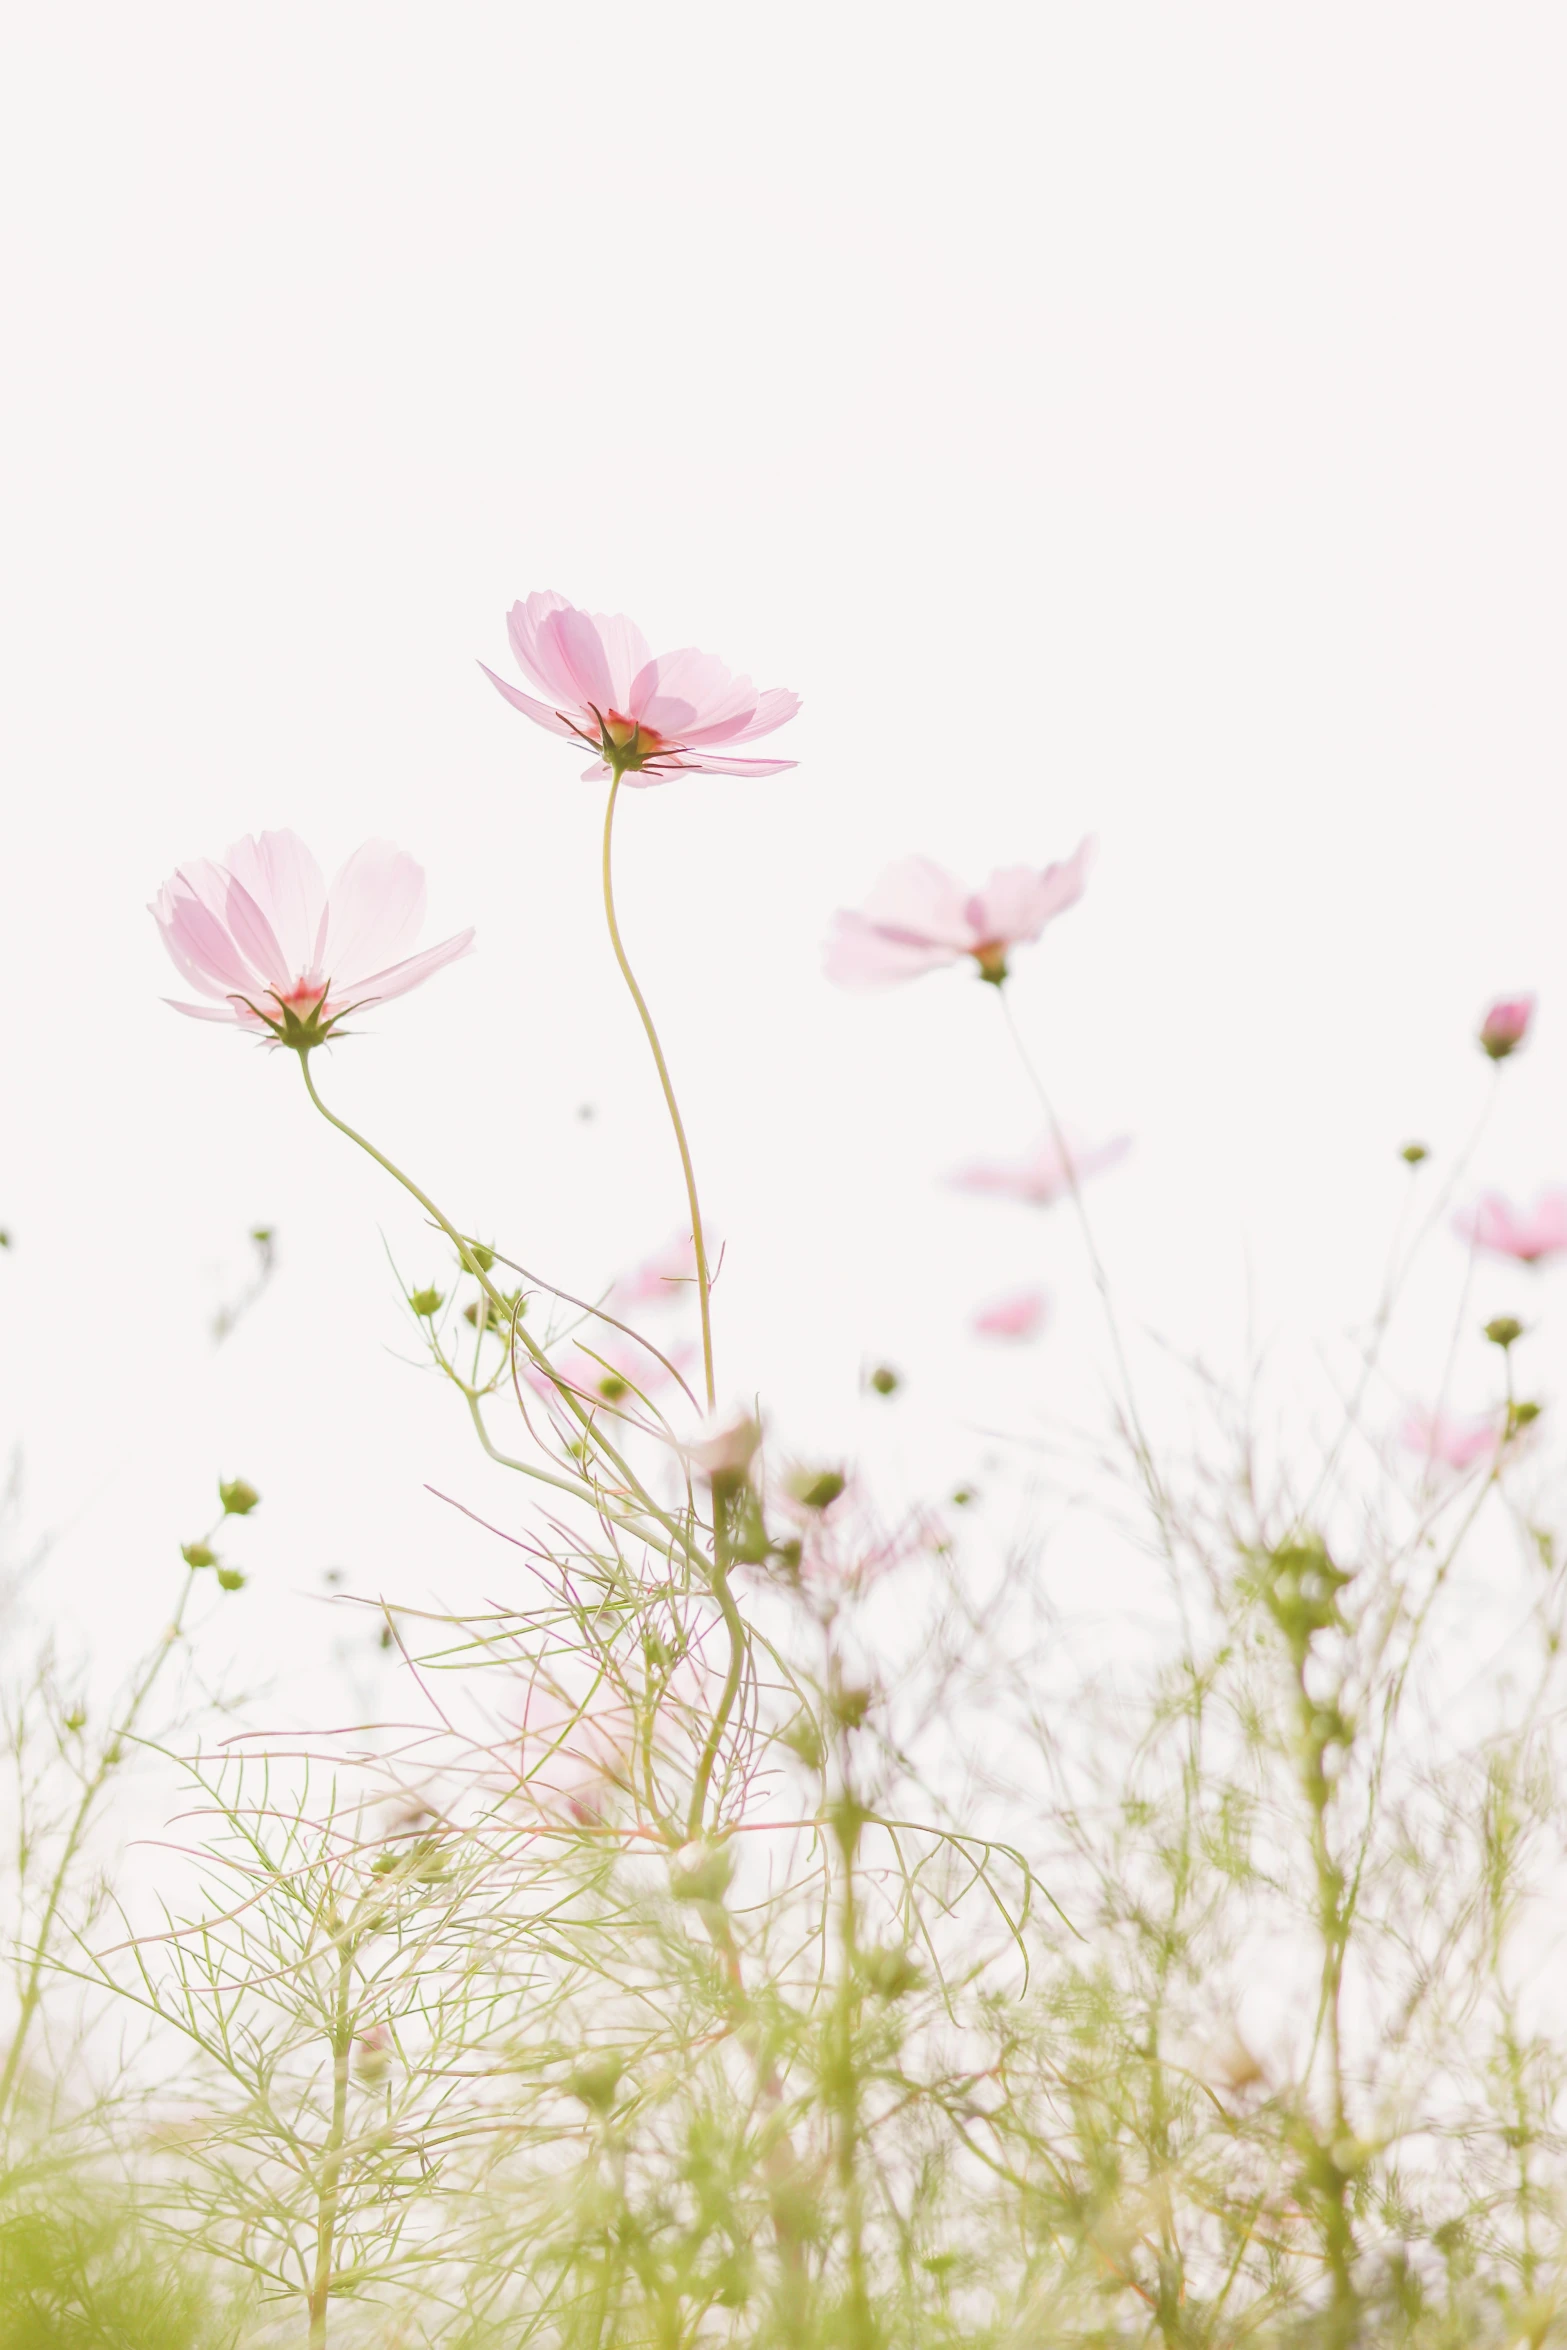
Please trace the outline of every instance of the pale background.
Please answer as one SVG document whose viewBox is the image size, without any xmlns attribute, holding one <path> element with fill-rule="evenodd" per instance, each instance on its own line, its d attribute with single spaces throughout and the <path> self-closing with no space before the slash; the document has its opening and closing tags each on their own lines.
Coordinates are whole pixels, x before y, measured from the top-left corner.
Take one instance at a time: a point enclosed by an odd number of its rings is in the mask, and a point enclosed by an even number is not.
<svg viewBox="0 0 1567 2350">
<path fill-rule="evenodd" d="M 329 1566 L 363 1592 L 506 1591 L 506 1558 L 425 1494 L 428 1481 L 515 1525 L 522 1501 L 475 1456 L 453 1403 L 408 1368 L 383 1231 L 412 1279 L 442 1271 L 399 1199 L 309 1114 L 293 1065 L 161 1008 L 176 985 L 143 907 L 170 867 L 260 825 L 296 825 L 330 868 L 366 833 L 389 834 L 428 865 L 432 939 L 474 921 L 480 950 L 317 1064 L 324 1089 L 464 1218 L 569 1281 L 595 1285 L 676 1226 L 682 1195 L 641 1039 L 610 964 L 594 892 L 599 800 L 571 751 L 505 709 L 474 663 L 507 667 L 503 611 L 536 585 L 637 616 L 656 647 L 694 642 L 806 698 L 777 781 L 683 781 L 627 804 L 620 868 L 627 939 L 660 1014 L 727 1262 L 718 1306 L 725 1387 L 759 1387 L 787 1439 L 841 1449 L 866 1422 L 893 1487 L 1010 1478 L 991 1437 L 1100 1413 L 1102 1344 L 1069 1223 L 942 1192 L 955 1161 L 1023 1147 L 1037 1124 L 986 992 L 954 973 L 877 1000 L 837 995 L 819 976 L 824 923 L 892 858 L 919 848 L 971 875 L 1102 839 L 1090 895 L 1019 968 L 1017 1007 L 1073 1120 L 1138 1142 L 1093 1202 L 1125 1314 L 1243 1382 L 1252 1337 L 1305 1366 L 1370 1311 L 1414 1133 L 1451 1157 L 1487 1090 L 1472 1024 L 1492 993 L 1540 988 L 1539 1038 L 1511 1070 L 1476 1170 L 1521 1192 L 1567 1172 L 1563 964 L 1567 21 L 1554 6 L 474 6 L 447 8 L 59 6 L 12 20 L 0 112 L 5 237 L 3 1053 L 4 1421 L 24 1465 L 23 1532 L 58 1537 L 38 1596 L 116 1656 L 156 1624 L 220 1467 L 266 1496 L 240 1538 L 244 1658 L 290 1711 L 344 1632 L 316 1602 Z M 1437 1380 L 1463 1252 L 1438 1234 L 1423 1309 L 1373 1419 Z M 1052 1333 L 1004 1359 L 965 1335 L 976 1301 L 1036 1277 L 1057 1294 Z M 276 1283 L 221 1350 L 207 1336 L 260 1218 L 280 1231 Z M 1533 1311 L 1563 1280 L 1487 1272 L 1477 1304 Z M 910 1375 L 896 1406 L 860 1401 L 863 1365 L 886 1357 Z M 1475 1346 L 1458 1363 L 1460 1398 L 1483 1402 L 1492 1362 Z"/>
</svg>

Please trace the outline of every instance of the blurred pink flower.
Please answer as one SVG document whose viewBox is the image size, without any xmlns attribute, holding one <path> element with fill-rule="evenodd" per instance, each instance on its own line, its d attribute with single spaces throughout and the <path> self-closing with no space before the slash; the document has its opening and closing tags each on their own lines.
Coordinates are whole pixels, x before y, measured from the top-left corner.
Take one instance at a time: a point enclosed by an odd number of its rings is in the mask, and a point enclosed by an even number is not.
<svg viewBox="0 0 1567 2350">
<path fill-rule="evenodd" d="M 682 1448 L 693 1465 L 714 1481 L 733 1483 L 745 1479 L 762 1440 L 762 1428 L 753 1411 L 743 1407 L 720 1410 L 709 1415 Z"/>
<path fill-rule="evenodd" d="M 230 848 L 221 864 L 200 859 L 177 869 L 150 906 L 171 958 L 186 979 L 214 1003 L 172 1005 L 191 1017 L 232 1024 L 302 1051 L 324 1040 L 347 1014 L 400 995 L 471 949 L 472 928 L 418 954 L 408 954 L 424 922 L 425 878 L 417 862 L 382 840 L 368 841 L 350 857 L 327 888 L 310 849 L 286 829 L 243 839 Z"/>
<path fill-rule="evenodd" d="M 532 698 L 481 665 L 505 700 L 551 732 L 582 742 L 596 754 L 583 780 L 607 780 L 616 768 L 633 784 L 650 786 L 682 770 L 757 777 L 783 772 L 797 762 L 735 758 L 722 747 L 763 737 L 790 720 L 799 707 L 799 697 L 787 688 L 758 691 L 747 677 L 733 677 L 720 661 L 691 647 L 654 657 L 637 627 L 624 615 L 588 614 L 550 590 L 514 604 L 507 618 L 511 649 L 524 675 L 544 698 Z"/>
<path fill-rule="evenodd" d="M 1010 1163 L 980 1162 L 961 1169 L 949 1179 L 953 1187 L 978 1193 L 1009 1197 L 1031 1205 L 1049 1206 L 1070 1191 L 1074 1173 L 1079 1183 L 1121 1162 L 1131 1147 L 1131 1137 L 1122 1135 L 1093 1146 L 1068 1135 L 1064 1154 L 1053 1135 L 1047 1132 L 1021 1161 Z"/>
<path fill-rule="evenodd" d="M 1517 998 L 1497 1000 L 1488 1010 L 1478 1032 L 1478 1040 L 1489 1057 L 1498 1061 L 1509 1056 L 1525 1042 L 1535 1012 L 1537 999 L 1532 993 Z"/>
<path fill-rule="evenodd" d="M 1453 1218 L 1453 1229 L 1476 1250 L 1534 1264 L 1567 1250 L 1567 1187 L 1559 1186 L 1540 1191 L 1530 1209 L 1517 1211 L 1501 1193 L 1489 1192 Z"/>
<path fill-rule="evenodd" d="M 815 1506 L 785 1479 L 770 1490 L 770 1506 L 793 1528 L 799 1551 L 782 1566 L 784 1575 L 819 1614 L 831 1617 L 845 1600 L 861 1596 L 911 1557 L 941 1551 L 947 1538 L 940 1519 L 926 1509 L 913 1510 L 893 1528 L 880 1521 L 860 1480 L 850 1473 L 840 1491 L 823 1506 Z"/>
<path fill-rule="evenodd" d="M 1503 1430 L 1494 1416 L 1466 1420 L 1421 1406 L 1412 1406 L 1400 1427 L 1400 1440 L 1406 1449 L 1422 1457 L 1425 1461 L 1460 1473 L 1498 1452 Z"/>
<path fill-rule="evenodd" d="M 1007 975 L 1007 950 L 1039 938 L 1048 922 L 1078 901 L 1096 849 L 1092 839 L 1085 839 L 1068 860 L 1039 870 L 1017 867 L 994 871 L 982 889 L 970 894 L 961 882 L 925 858 L 914 856 L 887 869 L 860 910 L 841 910 L 833 917 L 825 958 L 826 975 L 844 986 L 881 987 L 972 956 L 982 977 L 998 985 Z"/>
<path fill-rule="evenodd" d="M 1015 1292 L 994 1300 L 977 1311 L 972 1318 L 971 1328 L 977 1335 L 1015 1340 L 1030 1340 L 1039 1334 L 1046 1321 L 1048 1302 L 1044 1292 L 1035 1288 Z"/>
<path fill-rule="evenodd" d="M 650 1398 L 671 1385 L 694 1359 L 695 1349 L 688 1343 L 661 1350 L 668 1362 L 619 1332 L 605 1331 L 569 1348 L 553 1364 L 555 1379 L 534 1361 L 518 1366 L 530 1386 L 546 1399 L 558 1396 L 561 1382 L 587 1403 L 618 1404 L 628 1399 L 634 1407 L 639 1398 Z"/>
<path fill-rule="evenodd" d="M 616 1281 L 609 1294 L 609 1307 L 619 1315 L 640 1307 L 678 1303 L 693 1295 L 697 1272 L 696 1254 L 691 1234 L 676 1235 L 666 1245 Z"/>
</svg>

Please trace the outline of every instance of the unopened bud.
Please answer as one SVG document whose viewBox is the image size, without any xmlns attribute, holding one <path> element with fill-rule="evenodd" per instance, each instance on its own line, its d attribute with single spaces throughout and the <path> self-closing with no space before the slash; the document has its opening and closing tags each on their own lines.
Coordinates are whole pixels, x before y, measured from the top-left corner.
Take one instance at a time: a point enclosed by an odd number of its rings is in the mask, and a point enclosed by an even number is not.
<svg viewBox="0 0 1567 2350">
<path fill-rule="evenodd" d="M 225 1514 L 243 1516 L 248 1514 L 259 1504 L 260 1496 L 256 1489 L 243 1479 L 220 1481 L 219 1494 Z"/>
<path fill-rule="evenodd" d="M 182 1546 L 182 1555 L 187 1565 L 195 1571 L 217 1565 L 217 1555 L 205 1542 L 194 1542 Z"/>
<path fill-rule="evenodd" d="M 622 2061 L 616 2054 L 581 2061 L 574 2067 L 566 2082 L 567 2091 L 594 2112 L 604 2114 L 610 2110 L 624 2069 Z"/>
<path fill-rule="evenodd" d="M 870 1372 L 867 1384 L 874 1392 L 884 1397 L 888 1397 L 895 1393 L 902 1383 L 899 1374 L 889 1366 L 883 1365 Z"/>
<path fill-rule="evenodd" d="M 695 1839 L 673 1854 L 669 1863 L 671 1892 L 676 1900 L 713 1903 L 721 1902 L 733 1875 L 734 1859 L 727 1847 Z"/>
<path fill-rule="evenodd" d="M 1535 1401 L 1521 1400 L 1513 1403 L 1508 1407 L 1506 1436 L 1509 1440 L 1521 1433 L 1539 1418 L 1543 1407 Z"/>
<path fill-rule="evenodd" d="M 1493 1319 L 1484 1326 L 1484 1335 L 1493 1344 L 1506 1351 L 1523 1335 L 1523 1325 L 1512 1316 L 1502 1316 Z"/>
<path fill-rule="evenodd" d="M 409 1294 L 409 1304 L 415 1316 L 431 1320 L 439 1310 L 443 1301 L 441 1293 L 432 1287 L 423 1287 Z"/>
<path fill-rule="evenodd" d="M 1507 1058 L 1526 1041 L 1536 1002 L 1532 994 L 1513 999 L 1500 999 L 1487 1011 L 1478 1033 L 1478 1041 L 1488 1057 L 1497 1062 Z"/>
<path fill-rule="evenodd" d="M 244 1587 L 247 1578 L 241 1571 L 228 1567 L 218 1567 L 217 1578 L 220 1588 L 229 1592 L 237 1591 Z"/>
<path fill-rule="evenodd" d="M 1418 1165 L 1428 1158 L 1430 1154 L 1427 1146 L 1417 1141 L 1411 1141 L 1402 1147 L 1400 1155 L 1405 1162 L 1412 1167 Z"/>
<path fill-rule="evenodd" d="M 799 1466 L 786 1478 L 786 1487 L 792 1498 L 802 1506 L 815 1511 L 824 1511 L 843 1494 L 847 1481 L 845 1474 L 837 1468 L 813 1469 Z"/>
<path fill-rule="evenodd" d="M 684 1449 L 691 1462 L 708 1476 L 717 1492 L 735 1493 L 746 1480 L 753 1459 L 761 1443 L 762 1431 L 759 1421 L 748 1412 L 713 1415 Z"/>
<path fill-rule="evenodd" d="M 491 1270 L 495 1261 L 495 1253 L 492 1247 L 473 1241 L 466 1241 L 464 1245 L 464 1255 L 479 1272 L 486 1273 Z"/>
</svg>

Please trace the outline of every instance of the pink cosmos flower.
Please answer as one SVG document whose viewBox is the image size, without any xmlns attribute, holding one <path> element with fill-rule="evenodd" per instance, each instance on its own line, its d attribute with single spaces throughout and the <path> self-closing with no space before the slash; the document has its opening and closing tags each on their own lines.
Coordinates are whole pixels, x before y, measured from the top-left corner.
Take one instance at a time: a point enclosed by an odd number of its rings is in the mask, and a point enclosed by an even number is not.
<svg viewBox="0 0 1567 2350">
<path fill-rule="evenodd" d="M 172 1003 L 187 1016 L 231 1024 L 302 1052 L 325 1040 L 347 1014 L 401 995 L 471 949 L 472 928 L 418 954 L 410 954 L 426 911 L 424 872 L 413 859 L 384 841 L 369 840 L 347 860 L 328 888 L 308 847 L 287 830 L 245 838 L 232 846 L 221 863 L 198 860 L 177 869 L 149 906 L 176 967 L 210 1004 Z"/>
<path fill-rule="evenodd" d="M 480 663 L 505 700 L 551 732 L 585 743 L 596 755 L 583 780 L 607 780 L 617 771 L 635 785 L 651 785 L 683 771 L 762 777 L 784 771 L 797 762 L 735 758 L 726 747 L 767 735 L 788 721 L 799 708 L 799 697 L 788 689 L 757 690 L 747 677 L 735 677 L 716 659 L 690 647 L 654 657 L 637 626 L 623 615 L 588 614 L 549 590 L 515 603 L 508 616 L 508 634 L 517 663 L 543 700 L 521 692 Z"/>
<path fill-rule="evenodd" d="M 1517 1211 L 1501 1193 L 1489 1192 L 1453 1218 L 1453 1229 L 1476 1250 L 1508 1257 L 1532 1265 L 1567 1250 L 1567 1187 L 1559 1186 L 1540 1191 L 1530 1209 Z"/>
<path fill-rule="evenodd" d="M 970 1326 L 976 1335 L 1021 1341 L 1032 1340 L 1043 1328 L 1047 1317 L 1048 1303 L 1045 1292 L 1035 1289 L 1016 1291 L 995 1300 L 976 1311 Z"/>
<path fill-rule="evenodd" d="M 561 1382 L 588 1405 L 627 1403 L 633 1410 L 641 1397 L 650 1399 L 674 1383 L 694 1359 L 695 1349 L 686 1343 L 665 1350 L 667 1362 L 647 1348 L 612 1330 L 593 1334 L 586 1343 L 572 1346 L 554 1364 L 555 1378 L 533 1360 L 519 1367 L 528 1384 L 546 1400 L 558 1398 Z"/>
<path fill-rule="evenodd" d="M 1420 1456 L 1428 1466 L 1437 1465 L 1459 1473 L 1496 1454 L 1503 1433 L 1495 1417 L 1463 1419 L 1421 1406 L 1412 1406 L 1401 1425 L 1400 1438 L 1406 1449 Z"/>
<path fill-rule="evenodd" d="M 825 954 L 826 976 L 842 985 L 871 988 L 893 984 L 971 956 L 982 978 L 998 985 L 1007 977 L 1007 953 L 1012 946 L 1037 940 L 1049 922 L 1082 896 L 1097 844 L 1087 837 L 1068 860 L 1037 871 L 1026 866 L 995 870 L 981 890 L 970 894 L 961 882 L 923 857 L 910 857 L 885 871 L 861 910 L 841 910 L 834 916 Z"/>
<path fill-rule="evenodd" d="M 618 1315 L 643 1307 L 679 1303 L 693 1294 L 697 1275 L 696 1252 L 691 1234 L 676 1235 L 665 1246 L 616 1281 L 609 1295 L 609 1306 Z"/>
<path fill-rule="evenodd" d="M 1070 1191 L 1074 1174 L 1079 1183 L 1120 1162 L 1131 1148 L 1131 1137 L 1123 1135 L 1093 1146 L 1068 1135 L 1064 1153 L 1053 1134 L 1047 1132 L 1021 1161 L 1010 1163 L 981 1162 L 959 1170 L 949 1179 L 953 1187 L 973 1192 L 1012 1198 L 1031 1205 L 1049 1206 Z"/>
<path fill-rule="evenodd" d="M 1508 1057 L 1525 1042 L 1536 1007 L 1537 999 L 1532 993 L 1513 999 L 1500 999 L 1489 1008 L 1478 1032 L 1478 1040 L 1488 1057 L 1498 1061 Z"/>
</svg>

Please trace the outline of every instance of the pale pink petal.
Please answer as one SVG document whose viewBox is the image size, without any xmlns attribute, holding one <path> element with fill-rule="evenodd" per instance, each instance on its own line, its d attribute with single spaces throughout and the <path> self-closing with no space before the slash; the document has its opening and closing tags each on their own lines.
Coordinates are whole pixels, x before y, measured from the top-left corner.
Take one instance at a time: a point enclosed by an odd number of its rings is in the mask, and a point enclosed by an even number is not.
<svg viewBox="0 0 1567 2350">
<path fill-rule="evenodd" d="M 760 778 L 790 771 L 799 763 L 792 760 L 756 760 L 709 753 L 695 753 L 676 757 L 669 762 L 669 771 L 703 773 L 750 778 Z M 628 773 L 625 780 L 629 783 L 665 780 L 661 775 Z"/>
<path fill-rule="evenodd" d="M 1405 1448 L 1423 1457 L 1428 1466 L 1437 1464 L 1460 1473 L 1497 1453 L 1504 1433 L 1495 1418 L 1461 1420 L 1440 1411 L 1414 1406 L 1406 1415 L 1399 1434 Z"/>
<path fill-rule="evenodd" d="M 1037 940 L 1049 921 L 1078 901 L 1083 891 L 1097 844 L 1086 839 L 1070 859 L 1039 871 L 1025 867 L 996 870 L 970 904 L 971 917 L 983 940 L 1004 945 Z"/>
<path fill-rule="evenodd" d="M 976 1193 L 1013 1198 L 1028 1205 L 1048 1206 L 1070 1193 L 1074 1173 L 1079 1184 L 1118 1163 L 1131 1148 L 1131 1137 L 1120 1136 L 1098 1145 L 1089 1145 L 1074 1137 L 1067 1137 L 1068 1160 L 1048 1133 L 1021 1162 L 981 1162 L 961 1169 L 948 1179 L 952 1187 Z"/>
<path fill-rule="evenodd" d="M 571 687 L 560 670 L 553 642 L 548 648 L 540 644 L 540 630 L 556 613 L 571 609 L 568 600 L 553 591 L 542 591 L 514 604 L 507 618 L 508 635 L 517 664 L 540 690 L 549 704 L 575 700 Z"/>
<path fill-rule="evenodd" d="M 242 1007 L 230 1004 L 220 1005 L 194 1005 L 175 999 L 162 999 L 171 1008 L 189 1017 L 229 1024 L 255 1024 L 252 1017 Z"/>
<path fill-rule="evenodd" d="M 612 682 L 605 645 L 591 616 L 568 605 L 546 617 L 538 631 L 537 645 L 547 661 L 547 673 L 560 677 L 562 687 L 561 698 L 601 716 L 613 706 Z"/>
<path fill-rule="evenodd" d="M 1533 1264 L 1567 1250 L 1567 1189 L 1559 1187 L 1542 1191 L 1528 1210 L 1516 1210 L 1503 1195 L 1491 1191 L 1453 1217 L 1453 1229 L 1475 1249 Z"/>
<path fill-rule="evenodd" d="M 623 715 L 635 715 L 632 704 L 635 680 L 652 659 L 649 647 L 639 628 L 625 614 L 592 614 L 593 623 L 602 645 L 608 673 L 610 705 Z"/>
<path fill-rule="evenodd" d="M 220 917 L 190 889 L 188 875 L 182 870 L 161 890 L 151 909 L 172 960 L 190 982 L 205 994 L 226 996 L 238 988 L 254 994 L 263 984 L 238 951 Z"/>
<path fill-rule="evenodd" d="M 553 733 L 580 740 L 578 729 L 551 707 L 523 693 L 480 662 L 479 666 L 495 687 L 510 704 Z"/>
<path fill-rule="evenodd" d="M 225 922 L 233 940 L 269 987 L 285 994 L 301 973 L 290 965 L 267 916 L 241 881 L 231 877 L 225 897 Z"/>
<path fill-rule="evenodd" d="M 959 953 L 971 952 L 979 941 L 969 918 L 967 893 L 957 879 L 925 857 L 911 856 L 884 870 L 860 910 L 865 920 L 895 938 L 914 944 L 942 944 Z"/>
<path fill-rule="evenodd" d="M 372 839 L 355 851 L 333 879 L 329 896 L 329 913 L 320 954 L 313 966 L 332 980 L 334 998 L 351 990 L 367 970 L 379 970 L 395 963 L 413 947 L 425 917 L 425 874 L 415 860 L 386 841 Z"/>
<path fill-rule="evenodd" d="M 367 976 L 355 982 L 353 991 L 355 998 L 369 1004 L 389 1000 L 409 991 L 438 969 L 465 956 L 471 951 L 476 933 L 470 927 L 448 939 L 382 971 Z"/>
<path fill-rule="evenodd" d="M 823 960 L 826 977 L 845 986 L 873 988 L 895 984 L 955 961 L 961 950 L 942 944 L 921 943 L 897 937 L 867 921 L 862 913 L 840 910 L 832 919 Z"/>
<path fill-rule="evenodd" d="M 722 742 L 742 732 L 756 711 L 757 694 L 748 677 L 733 677 L 724 663 L 690 647 L 660 656 L 640 673 L 635 683 L 633 716 L 669 741 L 680 745 Z"/>
<path fill-rule="evenodd" d="M 1034 1338 L 1045 1325 L 1048 1301 L 1043 1290 L 1031 1289 L 1012 1293 L 991 1302 L 977 1311 L 971 1321 L 975 1334 L 1021 1341 Z"/>
<path fill-rule="evenodd" d="M 615 1282 L 610 1294 L 610 1305 L 618 1313 L 648 1305 L 678 1303 L 694 1294 L 697 1266 L 693 1237 L 687 1232 L 675 1236 L 665 1246 Z M 715 1245 L 708 1234 L 709 1250 Z"/>
<path fill-rule="evenodd" d="M 265 916 L 277 942 L 284 968 L 293 976 L 313 969 L 326 893 L 321 870 L 309 848 L 297 834 L 285 829 L 249 836 L 231 845 L 223 860 L 228 873 L 239 882 Z"/>
<path fill-rule="evenodd" d="M 765 689 L 759 696 L 753 714 L 740 733 L 728 738 L 735 742 L 753 740 L 774 730 L 792 719 L 801 705 L 800 696 L 790 689 Z"/>
</svg>

